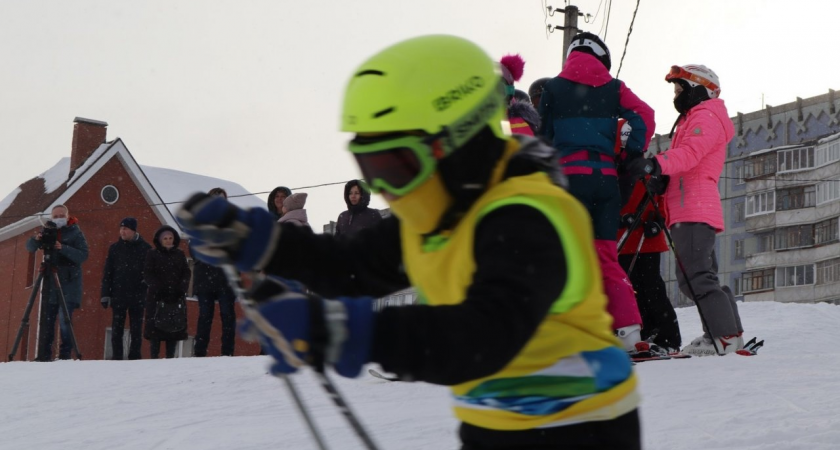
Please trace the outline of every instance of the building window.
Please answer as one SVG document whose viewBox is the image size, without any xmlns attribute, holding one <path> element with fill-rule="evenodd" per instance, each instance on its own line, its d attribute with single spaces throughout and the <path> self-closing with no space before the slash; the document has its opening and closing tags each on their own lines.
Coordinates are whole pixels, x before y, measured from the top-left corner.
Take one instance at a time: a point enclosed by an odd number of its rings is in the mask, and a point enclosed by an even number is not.
<svg viewBox="0 0 840 450">
<path fill-rule="evenodd" d="M 737 259 L 744 259 L 744 239 L 738 239 L 734 240 L 734 258 Z"/>
<path fill-rule="evenodd" d="M 808 285 L 814 284 L 814 264 L 809 264 L 807 265 L 802 265 L 777 268 L 777 275 L 776 279 L 777 283 L 777 287 L 786 287 Z"/>
<path fill-rule="evenodd" d="M 772 251 L 775 249 L 775 234 L 771 232 L 757 235 L 758 247 L 758 252 L 760 253 Z"/>
<path fill-rule="evenodd" d="M 742 293 L 746 293 L 774 289 L 775 270 L 771 268 L 752 272 L 744 273 L 742 281 Z"/>
<path fill-rule="evenodd" d="M 101 198 L 105 203 L 109 204 L 113 204 L 117 202 L 119 198 L 119 192 L 115 186 L 111 185 L 107 185 L 102 188 L 101 193 Z"/>
<path fill-rule="evenodd" d="M 822 261 L 816 263 L 816 284 L 827 284 L 840 282 L 840 258 L 836 258 L 830 260 Z"/>
<path fill-rule="evenodd" d="M 814 168 L 814 147 L 805 147 L 803 148 L 799 148 L 787 150 L 778 151 L 778 173 Z"/>
<path fill-rule="evenodd" d="M 814 238 L 813 234 L 814 229 L 813 225 L 802 225 L 800 226 L 796 226 L 781 228 L 776 230 L 775 241 L 775 249 L 780 250 L 811 246 L 814 244 Z"/>
<path fill-rule="evenodd" d="M 734 177 L 736 181 L 735 182 L 736 185 L 741 185 L 745 184 L 745 178 L 744 174 L 745 170 L 744 169 L 744 165 L 737 165 L 734 169 L 735 175 Z"/>
<path fill-rule="evenodd" d="M 733 279 L 733 295 L 737 297 L 743 295 L 742 288 L 742 278 L 738 277 L 737 277 Z"/>
<path fill-rule="evenodd" d="M 840 140 L 836 140 L 832 142 L 822 144 L 816 147 L 815 152 L 815 166 L 817 167 L 831 163 L 840 160 Z"/>
<path fill-rule="evenodd" d="M 816 196 L 816 203 L 817 205 L 829 202 L 840 198 L 840 180 L 827 180 L 817 185 Z"/>
<path fill-rule="evenodd" d="M 744 165 L 744 177 L 748 179 L 776 173 L 777 157 L 775 152 L 772 152 L 749 158 Z"/>
<path fill-rule="evenodd" d="M 747 196 L 745 216 L 748 217 L 774 212 L 775 204 L 775 191 L 767 191 L 764 192 Z"/>
<path fill-rule="evenodd" d="M 742 203 L 733 203 L 733 219 L 735 223 L 744 222 L 745 218 L 745 205 L 742 201 Z"/>
<path fill-rule="evenodd" d="M 784 189 L 780 189 L 776 195 L 777 202 L 775 210 L 780 211 L 798 209 L 816 206 L 816 190 L 815 186 L 801 186 Z"/>
<path fill-rule="evenodd" d="M 819 222 L 814 225 L 814 232 L 815 244 L 823 244 L 835 241 L 837 241 L 840 237 L 838 233 L 838 218 L 834 218 Z"/>
</svg>

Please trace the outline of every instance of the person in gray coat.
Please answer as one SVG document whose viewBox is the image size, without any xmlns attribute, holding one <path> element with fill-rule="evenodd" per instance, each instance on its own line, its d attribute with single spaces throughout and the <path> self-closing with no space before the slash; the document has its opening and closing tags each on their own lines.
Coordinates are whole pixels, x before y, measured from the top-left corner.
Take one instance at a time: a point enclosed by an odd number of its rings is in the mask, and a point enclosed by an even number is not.
<svg viewBox="0 0 840 450">
<path fill-rule="evenodd" d="M 51 212 L 51 221 L 56 225 L 57 235 L 52 262 L 58 277 L 71 320 L 75 309 L 80 308 L 82 296 L 82 264 L 88 257 L 88 244 L 78 225 L 78 219 L 69 215 L 69 209 L 63 205 L 55 205 Z M 73 348 L 73 339 L 69 324 L 65 320 L 63 310 L 59 302 L 59 291 L 52 283 L 53 277 L 45 275 L 43 283 L 39 341 L 36 361 L 52 361 L 52 345 L 55 333 L 55 320 L 59 319 L 61 340 L 59 351 L 59 359 L 69 359 Z M 39 249 L 43 233 L 39 232 L 26 242 L 27 251 L 34 253 Z"/>
<path fill-rule="evenodd" d="M 278 221 L 278 223 L 284 223 L 288 222 L 300 226 L 309 226 L 306 210 L 304 208 L 307 197 L 307 193 L 296 193 L 286 198 L 283 203 L 282 211 L 283 215 Z"/>
</svg>

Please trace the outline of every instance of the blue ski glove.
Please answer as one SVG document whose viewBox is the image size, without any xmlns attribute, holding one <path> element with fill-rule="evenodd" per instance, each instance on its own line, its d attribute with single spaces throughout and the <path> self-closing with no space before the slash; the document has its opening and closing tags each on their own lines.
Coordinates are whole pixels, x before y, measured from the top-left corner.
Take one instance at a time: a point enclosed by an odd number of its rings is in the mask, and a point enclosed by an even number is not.
<svg viewBox="0 0 840 450">
<path fill-rule="evenodd" d="M 268 277 L 256 281 L 246 296 L 258 304 L 247 312 L 247 318 L 240 327 L 243 336 L 258 338 L 264 350 L 277 360 L 271 369 L 274 374 L 294 372 L 305 363 L 322 372 L 326 365 L 333 366 L 336 372 L 343 376 L 351 378 L 358 376 L 364 364 L 369 362 L 372 343 L 374 315 L 373 298 L 366 297 L 329 300 L 301 292 L 280 278 Z"/>
<path fill-rule="evenodd" d="M 192 238 L 190 242 L 191 253 L 203 262 L 214 265 L 232 264 L 242 271 L 259 271 L 267 264 L 273 254 L 281 230 L 271 213 L 261 208 L 241 209 L 221 197 L 199 193 L 192 196 L 177 213 L 177 219 L 183 230 Z"/>
</svg>

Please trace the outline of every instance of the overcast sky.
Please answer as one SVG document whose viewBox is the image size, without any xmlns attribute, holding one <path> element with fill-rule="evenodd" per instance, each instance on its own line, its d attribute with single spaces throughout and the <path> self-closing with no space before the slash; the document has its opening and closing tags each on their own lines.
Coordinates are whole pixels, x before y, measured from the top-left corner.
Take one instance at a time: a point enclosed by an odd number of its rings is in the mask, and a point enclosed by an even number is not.
<svg viewBox="0 0 840 450">
<path fill-rule="evenodd" d="M 390 44 L 417 35 L 443 33 L 459 35 L 477 42 L 496 60 L 507 53 L 521 53 L 527 64 L 519 87 L 524 90 L 537 78 L 557 75 L 561 64 L 562 32 L 546 36 L 543 0 L 422 1 L 372 0 L 309 2 L 277 0 L 253 1 L 54 1 L 0 1 L 0 198 L 70 154 L 73 117 L 80 116 L 109 122 L 108 139 L 121 137 L 140 164 L 170 168 L 234 180 L 253 192 L 266 192 L 280 184 L 293 188 L 348 180 L 359 175 L 344 146 L 349 136 L 338 131 L 342 91 L 350 73 L 367 57 Z M 701 2 L 642 0 L 620 77 L 656 110 L 657 132 L 666 134 L 677 116 L 672 106 L 672 86 L 662 79 L 672 64 L 702 63 L 717 71 L 731 116 L 760 109 L 763 103 L 777 105 L 839 89 L 837 31 L 840 9 L 836 2 L 805 0 L 795 2 L 710 0 Z M 308 189 L 307 211 L 316 231 L 343 211 L 342 186 Z M 613 5 L 605 37 L 613 57 L 613 75 L 617 72 L 635 2 L 619 0 Z M 580 20 L 582 30 L 598 33 L 606 16 L 603 10 L 589 24 Z M 574 3 L 583 11 L 595 15 L 600 0 L 580 0 Z M 547 18 L 548 23 L 561 25 L 562 15 Z M 385 207 L 382 199 L 374 198 L 372 206 Z M 560 8 L 565 2 L 550 0 L 546 3 Z"/>
</svg>

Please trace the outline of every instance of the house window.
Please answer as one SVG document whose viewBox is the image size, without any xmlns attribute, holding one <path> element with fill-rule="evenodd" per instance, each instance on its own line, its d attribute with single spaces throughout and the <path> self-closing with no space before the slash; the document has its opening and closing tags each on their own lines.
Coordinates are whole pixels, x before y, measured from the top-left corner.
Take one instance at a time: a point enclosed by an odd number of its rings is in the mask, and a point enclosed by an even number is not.
<svg viewBox="0 0 840 450">
<path fill-rule="evenodd" d="M 744 165 L 744 178 L 748 179 L 776 173 L 777 161 L 777 157 L 775 152 L 769 153 L 749 158 Z"/>
<path fill-rule="evenodd" d="M 781 228 L 776 230 L 775 250 L 779 250 L 797 248 L 801 247 L 812 246 L 814 242 L 814 238 L 813 233 L 814 229 L 813 225 L 804 225 Z"/>
<path fill-rule="evenodd" d="M 822 144 L 816 147 L 815 152 L 815 166 L 817 167 L 831 163 L 840 160 L 840 140 L 836 140 L 832 142 Z"/>
<path fill-rule="evenodd" d="M 778 151 L 778 173 L 814 168 L 814 147 L 805 147 L 803 148 L 799 148 L 787 150 Z"/>
<path fill-rule="evenodd" d="M 748 217 L 774 212 L 775 204 L 775 191 L 768 191 L 751 195 L 747 197 L 746 204 L 746 209 L 745 216 Z"/>
<path fill-rule="evenodd" d="M 786 287 L 808 285 L 814 284 L 814 264 L 808 264 L 806 265 L 801 265 L 777 268 L 777 274 L 776 279 L 777 283 L 777 287 Z"/>
<path fill-rule="evenodd" d="M 733 206 L 733 219 L 735 223 L 744 222 L 745 218 L 745 203 L 734 203 Z"/>
<path fill-rule="evenodd" d="M 744 259 L 744 239 L 736 239 L 734 242 L 734 258 L 737 259 Z"/>
<path fill-rule="evenodd" d="M 815 244 L 822 244 L 837 241 L 840 237 L 838 234 L 838 218 L 834 218 L 819 222 L 814 225 Z"/>
<path fill-rule="evenodd" d="M 836 258 L 830 260 L 822 261 L 816 263 L 816 284 L 827 284 L 840 282 L 840 258 Z"/>
<path fill-rule="evenodd" d="M 816 196 L 816 204 L 818 205 L 832 201 L 840 198 L 840 180 L 827 180 L 817 185 Z"/>
<path fill-rule="evenodd" d="M 743 295 L 742 290 L 742 278 L 738 277 L 737 277 L 733 279 L 733 295 L 737 297 L 737 296 L 741 296 Z"/>
<path fill-rule="evenodd" d="M 745 184 L 745 178 L 744 174 L 745 170 L 744 169 L 744 165 L 737 165 L 734 169 L 735 175 L 734 177 L 736 181 L 735 182 L 736 185 L 741 185 Z"/>
<path fill-rule="evenodd" d="M 780 211 L 798 209 L 816 206 L 816 190 L 815 186 L 803 186 L 794 188 L 780 189 L 776 195 L 777 202 L 775 210 Z"/>
<path fill-rule="evenodd" d="M 27 252 L 28 257 L 27 260 L 26 288 L 29 288 L 33 286 L 36 278 L 35 273 L 35 260 L 36 252 Z"/>
<path fill-rule="evenodd" d="M 752 272 L 744 273 L 742 281 L 742 293 L 746 293 L 772 289 L 774 288 L 775 270 L 771 268 Z"/>
<path fill-rule="evenodd" d="M 102 188 L 101 193 L 101 198 L 105 203 L 109 204 L 113 204 L 117 202 L 119 198 L 119 192 L 115 186 L 111 185 L 107 185 Z"/>
</svg>

